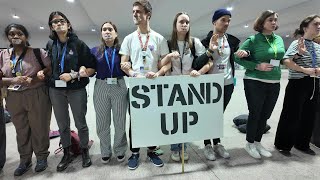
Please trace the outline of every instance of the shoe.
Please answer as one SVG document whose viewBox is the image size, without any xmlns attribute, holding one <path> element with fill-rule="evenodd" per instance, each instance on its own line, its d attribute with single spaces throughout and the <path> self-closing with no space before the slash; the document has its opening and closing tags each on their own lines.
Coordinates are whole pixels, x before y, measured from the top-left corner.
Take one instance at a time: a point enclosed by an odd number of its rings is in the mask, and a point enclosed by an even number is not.
<svg viewBox="0 0 320 180">
<path fill-rule="evenodd" d="M 109 163 L 111 158 L 109 157 L 102 157 L 101 160 L 102 163 L 105 164 Z"/>
<path fill-rule="evenodd" d="M 60 172 L 65 170 L 72 161 L 72 159 L 73 161 L 72 156 L 70 152 L 70 147 L 65 148 L 62 150 L 64 150 L 64 154 L 61 161 L 60 162 L 57 167 L 57 171 Z"/>
<path fill-rule="evenodd" d="M 49 133 L 49 138 L 52 139 L 60 136 L 60 132 L 58 131 L 54 131 L 50 130 Z"/>
<path fill-rule="evenodd" d="M 305 149 L 302 149 L 295 147 L 296 149 L 306 154 L 313 155 L 313 156 L 317 154 L 313 151 L 313 150 L 309 148 L 304 150 Z"/>
<path fill-rule="evenodd" d="M 178 151 L 172 151 L 171 158 L 173 161 L 180 162 L 180 152 Z"/>
<path fill-rule="evenodd" d="M 261 144 L 260 142 L 254 142 L 255 145 L 257 150 L 259 153 L 261 155 L 268 158 L 272 157 L 272 156 L 271 152 L 267 151 Z"/>
<path fill-rule="evenodd" d="M 226 159 L 230 158 L 230 154 L 227 152 L 222 144 L 218 143 L 219 144 L 214 145 L 214 151 L 220 156 Z"/>
<path fill-rule="evenodd" d="M 48 166 L 47 161 L 47 159 L 42 159 L 44 160 L 37 160 L 36 167 L 35 168 L 35 172 L 41 172 L 45 170 Z"/>
<path fill-rule="evenodd" d="M 261 159 L 261 157 L 259 153 L 256 148 L 255 144 L 253 143 L 249 143 L 249 141 L 246 145 L 245 149 L 248 153 L 249 155 L 256 159 Z"/>
<path fill-rule="evenodd" d="M 24 163 L 20 163 L 18 167 L 14 172 L 14 176 L 20 176 L 24 174 L 31 168 L 32 164 L 31 162 L 28 162 Z"/>
<path fill-rule="evenodd" d="M 123 155 L 121 156 L 117 156 L 117 161 L 119 162 L 123 162 L 125 160 L 125 156 Z"/>
<path fill-rule="evenodd" d="M 82 167 L 85 167 L 83 168 L 91 166 L 92 164 L 89 154 L 89 149 L 87 148 L 83 148 L 82 151 Z"/>
<path fill-rule="evenodd" d="M 147 154 L 148 158 L 154 165 L 158 167 L 162 167 L 163 166 L 163 162 L 154 152 L 150 152 L 148 153 Z"/>
<path fill-rule="evenodd" d="M 211 161 L 215 161 L 216 159 L 214 151 L 211 145 L 212 144 L 207 144 L 204 149 L 204 154 L 207 159 Z"/>
<path fill-rule="evenodd" d="M 134 170 L 138 167 L 139 163 L 139 153 L 133 153 L 129 159 L 128 160 L 128 167 L 130 170 Z"/>
<path fill-rule="evenodd" d="M 184 152 L 184 161 L 188 161 L 189 159 L 189 155 L 185 150 Z M 180 158 L 182 159 L 182 154 L 180 154 Z"/>
<path fill-rule="evenodd" d="M 278 151 L 278 152 L 287 157 L 291 157 L 292 156 L 290 150 L 286 150 L 280 149 L 279 148 L 275 146 L 275 147 Z"/>
</svg>

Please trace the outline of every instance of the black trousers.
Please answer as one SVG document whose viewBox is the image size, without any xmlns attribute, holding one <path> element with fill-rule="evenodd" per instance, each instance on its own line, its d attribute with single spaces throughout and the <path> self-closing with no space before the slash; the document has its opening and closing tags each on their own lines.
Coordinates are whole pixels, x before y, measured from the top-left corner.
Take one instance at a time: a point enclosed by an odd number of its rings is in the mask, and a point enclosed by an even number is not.
<svg viewBox="0 0 320 180">
<path fill-rule="evenodd" d="M 2 169 L 5 163 L 6 159 L 6 132 L 5 127 L 4 110 L 2 104 L 1 106 L 2 102 L 0 102 L 1 103 L 0 106 L 0 169 Z"/>
<path fill-rule="evenodd" d="M 320 104 L 320 95 L 318 95 L 318 102 L 317 107 L 318 107 L 316 112 L 316 116 L 314 124 L 313 134 L 312 135 L 311 142 L 315 145 L 320 148 L 320 106 L 319 108 Z"/>
<path fill-rule="evenodd" d="M 274 144 L 278 149 L 285 150 L 290 150 L 294 146 L 302 150 L 306 150 L 310 148 L 309 145 L 314 125 L 314 121 L 316 113 L 316 109 L 320 107 L 317 106 L 317 99 L 319 95 L 319 79 L 309 77 L 305 77 L 301 79 L 290 79 L 286 88 L 282 111 L 278 125 Z"/>
<path fill-rule="evenodd" d="M 246 139 L 249 143 L 253 143 L 255 141 L 260 142 L 265 129 L 267 120 L 269 119 L 272 113 L 278 98 L 280 89 L 280 83 L 267 83 L 255 80 L 248 79 L 244 79 L 244 87 L 247 104 L 249 112 L 247 127 Z"/>
<path fill-rule="evenodd" d="M 224 105 L 223 110 L 224 112 L 231 99 L 232 94 L 234 90 L 234 86 L 235 85 L 232 84 L 224 86 Z M 214 144 L 215 145 L 221 142 L 220 138 L 215 138 L 217 139 L 212 139 L 212 140 Z M 205 140 L 204 141 L 204 145 L 211 144 L 211 140 L 209 139 Z"/>
</svg>

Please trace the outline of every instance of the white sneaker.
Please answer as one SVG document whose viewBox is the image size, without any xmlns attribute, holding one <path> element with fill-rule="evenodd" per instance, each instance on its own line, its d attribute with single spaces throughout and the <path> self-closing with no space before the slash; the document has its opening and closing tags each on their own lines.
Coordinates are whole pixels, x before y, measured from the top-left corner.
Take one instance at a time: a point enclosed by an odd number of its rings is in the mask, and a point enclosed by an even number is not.
<svg viewBox="0 0 320 180">
<path fill-rule="evenodd" d="M 180 162 L 180 155 L 179 151 L 172 151 L 171 158 L 173 161 Z"/>
<path fill-rule="evenodd" d="M 101 160 L 102 163 L 105 164 L 109 163 L 111 158 L 112 157 L 102 157 Z"/>
<path fill-rule="evenodd" d="M 259 153 L 260 154 L 265 157 L 272 157 L 272 154 L 263 147 L 260 142 L 254 142 L 255 145 L 257 150 Z"/>
<path fill-rule="evenodd" d="M 216 160 L 215 154 L 213 149 L 211 145 L 212 144 L 207 144 L 204 149 L 204 154 L 207 159 L 211 161 L 212 161 Z"/>
<path fill-rule="evenodd" d="M 258 159 L 262 158 L 261 157 L 259 153 L 256 148 L 255 144 L 253 143 L 249 143 L 249 141 L 246 145 L 245 149 L 248 153 L 248 154 L 254 158 Z"/>
<path fill-rule="evenodd" d="M 184 159 L 185 161 L 189 160 L 189 155 L 185 150 L 184 152 Z M 181 160 L 182 158 L 182 154 L 180 154 Z"/>
<path fill-rule="evenodd" d="M 217 154 L 222 157 L 226 159 L 231 157 L 230 156 L 230 155 L 226 150 L 222 144 L 218 143 L 218 144 L 214 146 L 214 149 Z"/>
</svg>

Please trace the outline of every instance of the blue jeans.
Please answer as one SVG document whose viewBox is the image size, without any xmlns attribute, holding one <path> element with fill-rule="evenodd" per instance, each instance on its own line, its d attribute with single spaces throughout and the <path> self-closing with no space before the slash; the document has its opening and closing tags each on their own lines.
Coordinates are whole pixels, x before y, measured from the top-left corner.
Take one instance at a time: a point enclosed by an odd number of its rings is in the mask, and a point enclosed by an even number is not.
<svg viewBox="0 0 320 180">
<path fill-rule="evenodd" d="M 182 143 L 178 143 L 180 144 L 171 144 L 171 151 L 181 151 L 182 149 Z M 184 150 L 188 149 L 187 148 L 187 144 L 185 142 L 184 144 Z"/>
</svg>

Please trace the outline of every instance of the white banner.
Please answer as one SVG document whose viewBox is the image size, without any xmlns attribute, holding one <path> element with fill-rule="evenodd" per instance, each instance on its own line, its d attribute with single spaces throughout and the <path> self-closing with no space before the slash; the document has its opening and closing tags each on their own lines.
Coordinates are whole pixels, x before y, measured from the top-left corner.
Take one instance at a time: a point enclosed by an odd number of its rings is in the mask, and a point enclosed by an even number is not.
<svg viewBox="0 0 320 180">
<path fill-rule="evenodd" d="M 154 79 L 138 78 L 125 78 L 127 85 L 129 89 L 132 138 L 132 147 L 142 147 L 181 143 L 217 138 L 223 136 L 223 102 L 224 74 L 214 74 L 212 75 L 203 75 L 198 77 L 182 76 L 170 76 L 158 77 Z"/>
</svg>

